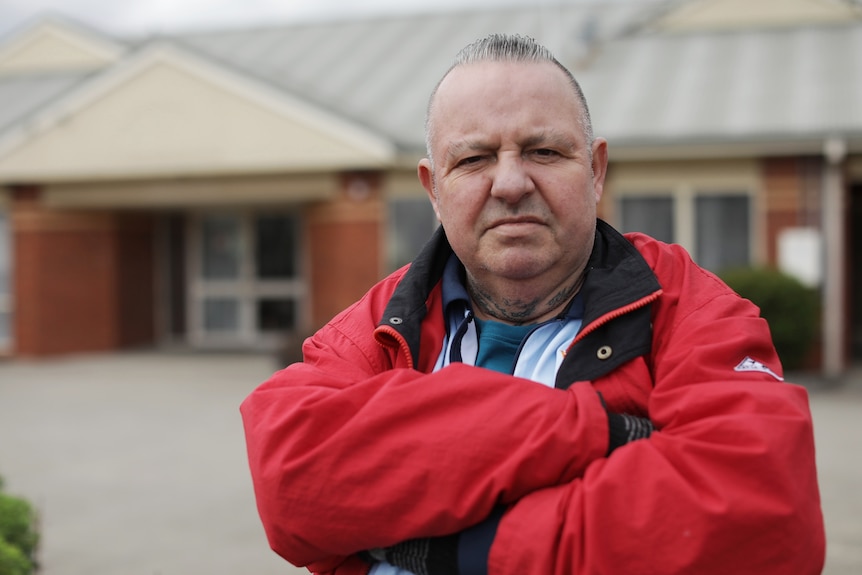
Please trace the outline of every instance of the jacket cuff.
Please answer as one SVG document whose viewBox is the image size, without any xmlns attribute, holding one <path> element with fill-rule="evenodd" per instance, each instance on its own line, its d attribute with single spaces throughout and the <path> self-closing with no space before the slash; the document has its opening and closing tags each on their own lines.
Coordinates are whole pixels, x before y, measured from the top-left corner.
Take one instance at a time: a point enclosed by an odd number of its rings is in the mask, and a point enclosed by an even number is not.
<svg viewBox="0 0 862 575">
<path fill-rule="evenodd" d="M 460 533 L 458 545 L 458 575 L 487 575 L 488 569 L 488 558 L 492 544 L 496 535 L 497 529 L 505 509 L 497 506 L 488 518 L 476 525 Z"/>
</svg>

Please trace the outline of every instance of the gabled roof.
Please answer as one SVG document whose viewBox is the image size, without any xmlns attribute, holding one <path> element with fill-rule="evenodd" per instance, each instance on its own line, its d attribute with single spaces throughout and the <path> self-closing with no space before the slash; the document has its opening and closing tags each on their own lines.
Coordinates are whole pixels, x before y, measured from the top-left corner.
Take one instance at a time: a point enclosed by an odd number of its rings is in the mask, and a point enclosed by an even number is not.
<svg viewBox="0 0 862 575">
<path fill-rule="evenodd" d="M 210 32 L 176 37 L 184 45 L 225 65 L 244 72 L 369 127 L 396 143 L 401 149 L 424 150 L 423 121 L 428 98 L 433 87 L 449 66 L 456 52 L 470 42 L 494 32 L 518 33 L 538 38 L 569 64 L 577 68 L 588 54 L 592 43 L 621 34 L 623 30 L 651 14 L 655 4 L 605 1 L 588 4 L 566 5 L 554 4 L 394 16 Z"/>
<path fill-rule="evenodd" d="M 126 45 L 97 32 L 69 19 L 52 15 L 23 28 L 0 44 L 0 76 L 18 73 L 54 73 L 78 71 L 91 71 L 112 64 L 121 58 L 126 50 Z"/>
<path fill-rule="evenodd" d="M 295 171 L 342 170 L 358 166 L 379 167 L 391 163 L 394 151 L 388 142 L 338 116 L 327 113 L 296 98 L 215 65 L 166 42 L 151 43 L 67 93 L 33 116 L 31 121 L 6 131 L 0 139 L 0 175 L 7 179 L 52 181 L 63 180 Z"/>
</svg>

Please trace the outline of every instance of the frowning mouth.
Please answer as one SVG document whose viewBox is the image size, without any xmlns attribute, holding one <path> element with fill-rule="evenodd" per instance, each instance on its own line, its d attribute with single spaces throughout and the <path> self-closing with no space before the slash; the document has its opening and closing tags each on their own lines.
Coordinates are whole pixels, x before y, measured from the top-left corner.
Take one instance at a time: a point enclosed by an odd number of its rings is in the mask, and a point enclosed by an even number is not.
<svg viewBox="0 0 862 575">
<path fill-rule="evenodd" d="M 538 225 L 544 225 L 544 223 L 540 218 L 529 216 L 518 216 L 520 217 L 502 218 L 504 219 L 495 220 L 489 227 L 489 229 L 503 229 L 510 228 L 514 229 L 522 227 L 526 227 Z"/>
</svg>

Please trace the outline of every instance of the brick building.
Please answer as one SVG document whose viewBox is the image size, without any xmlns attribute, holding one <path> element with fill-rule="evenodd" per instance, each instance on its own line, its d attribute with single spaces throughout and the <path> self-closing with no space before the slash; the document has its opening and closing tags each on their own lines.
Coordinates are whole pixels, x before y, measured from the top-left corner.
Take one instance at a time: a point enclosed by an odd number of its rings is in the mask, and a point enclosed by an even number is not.
<svg viewBox="0 0 862 575">
<path fill-rule="evenodd" d="M 25 24 L 0 42 L 0 349 L 23 356 L 180 344 L 201 348 L 273 347 L 286 331 L 315 328 L 352 301 L 386 272 L 408 261 L 434 227 L 433 214 L 414 173 L 423 151 L 423 117 L 428 94 L 460 46 L 494 31 L 531 35 L 550 47 L 577 75 L 590 103 L 596 133 L 610 141 L 611 165 L 601 215 L 623 230 L 641 230 L 685 246 L 699 263 L 716 271 L 731 265 L 777 264 L 821 289 L 825 306 L 822 339 L 825 370 L 835 372 L 862 355 L 862 230 L 862 165 L 862 8 L 853 1 L 766 0 L 753 4 L 739 0 L 659 0 L 494 9 L 292 24 L 121 40 L 56 16 Z"/>
</svg>

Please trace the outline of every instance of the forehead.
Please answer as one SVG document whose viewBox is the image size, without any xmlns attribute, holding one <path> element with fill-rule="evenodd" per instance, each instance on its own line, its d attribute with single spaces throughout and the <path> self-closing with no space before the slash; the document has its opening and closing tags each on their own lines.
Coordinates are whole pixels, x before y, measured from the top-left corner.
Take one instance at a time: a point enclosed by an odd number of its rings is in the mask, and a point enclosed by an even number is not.
<svg viewBox="0 0 862 575">
<path fill-rule="evenodd" d="M 484 97 L 494 100 L 507 93 L 520 93 L 524 92 L 539 96 L 543 99 L 559 98 L 577 105 L 578 101 L 575 89 L 567 75 L 553 63 L 544 61 L 482 61 L 459 65 L 452 69 L 441 81 L 434 96 L 433 106 L 461 96 L 476 98 Z M 506 88 L 505 92 L 501 92 L 500 88 Z"/>
<path fill-rule="evenodd" d="M 568 76 L 554 64 L 549 62 L 485 61 L 457 66 L 442 80 L 434 96 L 429 118 L 435 132 L 465 129 L 472 125 L 484 125 L 490 122 L 501 123 L 508 121 L 528 122 L 545 119 L 557 125 L 565 124 L 568 119 L 574 124 L 579 124 L 581 105 Z"/>
</svg>

